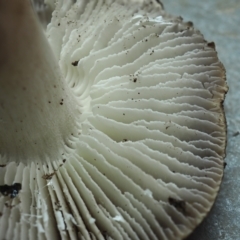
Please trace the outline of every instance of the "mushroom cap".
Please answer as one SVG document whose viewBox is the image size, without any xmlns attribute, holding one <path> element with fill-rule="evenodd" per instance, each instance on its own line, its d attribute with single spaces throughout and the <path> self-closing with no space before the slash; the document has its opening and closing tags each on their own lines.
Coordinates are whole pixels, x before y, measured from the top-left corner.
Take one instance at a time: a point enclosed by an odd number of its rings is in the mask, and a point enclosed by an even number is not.
<svg viewBox="0 0 240 240">
<path fill-rule="evenodd" d="M 192 23 L 184 23 L 181 18 L 177 18 L 167 15 L 157 1 L 110 1 L 93 0 L 89 1 L 77 1 L 74 5 L 67 1 L 58 1 L 47 29 L 46 34 L 59 63 L 63 75 L 80 103 L 82 115 L 79 120 L 79 131 L 72 140 L 72 149 L 69 154 L 60 156 L 58 160 L 49 159 L 48 164 L 32 163 L 27 165 L 12 163 L 0 168 L 0 185 L 8 184 L 0 197 L 0 239 L 32 239 L 40 237 L 50 239 L 183 239 L 199 224 L 212 207 L 221 183 L 226 143 L 226 122 L 222 104 L 227 90 L 225 71 L 218 59 L 214 44 L 206 42 L 200 32 L 194 29 Z M 14 183 L 21 183 L 21 190 L 12 198 L 16 186 Z"/>
</svg>

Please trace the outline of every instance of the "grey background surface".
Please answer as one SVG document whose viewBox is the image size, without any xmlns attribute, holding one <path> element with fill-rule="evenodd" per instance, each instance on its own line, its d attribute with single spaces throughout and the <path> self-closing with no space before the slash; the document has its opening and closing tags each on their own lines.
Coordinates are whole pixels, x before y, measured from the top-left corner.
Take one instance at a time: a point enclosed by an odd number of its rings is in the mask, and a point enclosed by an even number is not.
<svg viewBox="0 0 240 240">
<path fill-rule="evenodd" d="M 227 155 L 226 160 L 227 164 L 225 171 L 224 177 L 218 197 L 210 213 L 200 226 L 194 232 L 187 240 L 240 240 L 240 143 L 240 134 L 237 135 L 240 130 L 240 40 L 240 0 L 162 0 L 165 7 L 166 11 L 172 14 L 183 17 L 185 21 L 192 21 L 195 27 L 200 30 L 208 41 L 214 41 L 221 61 L 225 66 L 227 73 L 227 80 L 229 88 L 225 103 L 225 109 L 228 127 L 228 136 Z"/>
</svg>

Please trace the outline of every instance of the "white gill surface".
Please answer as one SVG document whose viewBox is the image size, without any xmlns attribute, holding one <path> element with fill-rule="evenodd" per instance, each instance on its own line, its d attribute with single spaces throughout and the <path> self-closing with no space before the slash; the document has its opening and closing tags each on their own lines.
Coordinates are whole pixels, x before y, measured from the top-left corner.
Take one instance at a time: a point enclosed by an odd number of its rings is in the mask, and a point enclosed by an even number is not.
<svg viewBox="0 0 240 240">
<path fill-rule="evenodd" d="M 217 54 L 212 45 L 207 43 L 199 32 L 193 29 L 191 25 L 165 15 L 159 6 L 149 3 L 143 4 L 134 2 L 124 5 L 119 1 L 79 1 L 71 7 L 68 1 L 59 1 L 46 33 L 61 67 L 63 74 L 82 106 L 82 113 L 78 138 L 73 138 L 73 152 L 67 156 L 61 156 L 61 161 L 53 161 L 44 167 L 33 163 L 29 166 L 10 164 L 0 167 L 0 185 L 18 183 L 22 183 L 22 189 L 16 197 L 0 196 L 0 239 L 125 239 L 163 240 L 172 239 L 183 239 L 198 225 L 210 209 L 216 197 L 223 174 L 223 160 L 225 148 L 225 120 L 222 108 L 222 102 L 226 91 L 225 74 L 222 64 L 218 61 Z"/>
</svg>

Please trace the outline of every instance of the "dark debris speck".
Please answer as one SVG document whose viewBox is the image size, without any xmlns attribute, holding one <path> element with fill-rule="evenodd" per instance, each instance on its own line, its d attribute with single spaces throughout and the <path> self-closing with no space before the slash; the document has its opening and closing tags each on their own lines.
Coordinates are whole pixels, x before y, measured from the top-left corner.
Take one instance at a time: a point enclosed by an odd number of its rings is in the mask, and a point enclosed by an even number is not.
<svg viewBox="0 0 240 240">
<path fill-rule="evenodd" d="M 176 198 L 169 197 L 168 200 L 169 204 L 175 207 L 176 209 L 184 214 L 186 213 L 186 202 L 182 200 L 174 199 Z"/>
<path fill-rule="evenodd" d="M 0 191 L 2 195 L 6 196 L 10 196 L 10 198 L 15 198 L 18 194 L 19 192 L 22 188 L 21 183 L 15 183 L 12 185 L 0 185 Z"/>
<path fill-rule="evenodd" d="M 79 61 L 76 61 L 72 62 L 73 67 L 74 66 L 77 66 Z"/>
<path fill-rule="evenodd" d="M 223 164 L 224 170 L 226 168 L 227 164 L 225 161 Z"/>
</svg>

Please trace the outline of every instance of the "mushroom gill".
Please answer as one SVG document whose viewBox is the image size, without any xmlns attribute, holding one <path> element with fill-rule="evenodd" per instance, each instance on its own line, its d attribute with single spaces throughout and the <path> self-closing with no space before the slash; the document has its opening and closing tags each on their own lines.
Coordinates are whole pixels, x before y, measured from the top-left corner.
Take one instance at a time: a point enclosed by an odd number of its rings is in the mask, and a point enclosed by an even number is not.
<svg viewBox="0 0 240 240">
<path fill-rule="evenodd" d="M 0 46 L 0 239 L 120 239 L 169 240 L 183 239 L 193 231 L 211 209 L 219 189 L 223 173 L 223 160 L 225 156 L 226 136 L 226 122 L 222 104 L 227 90 L 224 67 L 218 59 L 214 44 L 206 42 L 200 32 L 194 29 L 193 25 L 164 13 L 160 1 L 88 0 L 69 1 L 57 0 L 51 19 L 44 34 L 37 21 L 28 1 L 0 1 L 0 20 L 11 18 L 11 22 L 0 21 L 0 29 L 4 33 Z"/>
</svg>

